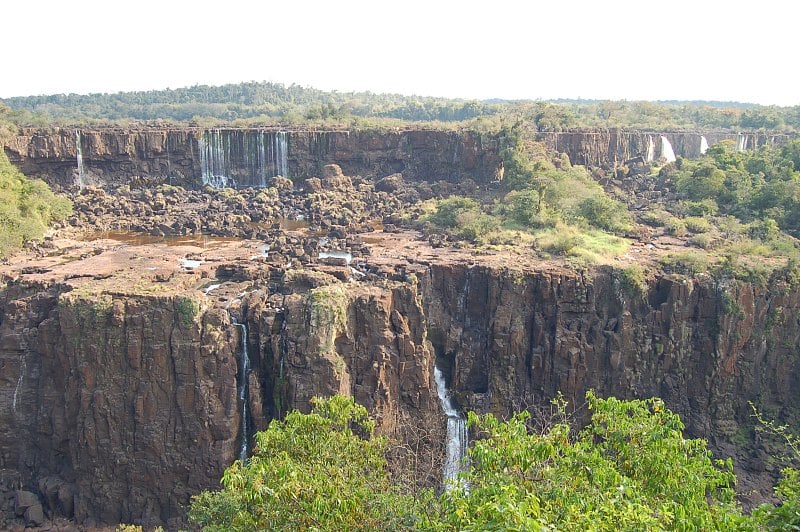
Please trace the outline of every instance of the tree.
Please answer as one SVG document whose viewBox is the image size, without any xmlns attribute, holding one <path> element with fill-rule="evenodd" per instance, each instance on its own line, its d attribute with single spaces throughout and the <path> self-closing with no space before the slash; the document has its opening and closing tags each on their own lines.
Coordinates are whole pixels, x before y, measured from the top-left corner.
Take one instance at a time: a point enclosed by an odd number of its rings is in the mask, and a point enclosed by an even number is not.
<svg viewBox="0 0 800 532">
<path fill-rule="evenodd" d="M 771 420 L 767 419 L 753 406 L 754 416 L 758 422 L 757 430 L 781 442 L 785 448 L 784 459 L 789 465 L 782 470 L 782 476 L 775 488 L 775 494 L 781 503 L 776 505 L 764 504 L 757 508 L 753 513 L 753 518 L 756 523 L 769 530 L 784 531 L 793 531 L 800 530 L 800 468 L 800 437 L 790 431 L 788 426 L 778 424 Z"/>
<path fill-rule="evenodd" d="M 734 502 L 732 463 L 712 460 L 704 440 L 684 439 L 680 418 L 665 408 L 661 399 L 623 401 L 613 398 L 601 399 L 590 392 L 587 396 L 589 410 L 593 412 L 591 423 L 572 439 L 568 424 L 556 424 L 543 434 L 531 434 L 526 427 L 527 413 L 517 414 L 505 423 L 492 416 L 469 415 L 469 424 L 479 437 L 469 452 L 470 467 L 463 479 L 469 490 L 450 490 L 442 495 L 442 520 L 454 529 L 569 530 L 730 530 L 747 526 L 747 521 Z"/>
<path fill-rule="evenodd" d="M 272 421 L 267 430 L 256 434 L 257 450 L 245 465 L 238 460 L 224 472 L 221 491 L 204 492 L 193 498 L 189 519 L 208 530 L 279 530 L 283 529 L 350 530 L 387 530 L 413 528 L 415 516 L 421 515 L 414 500 L 400 494 L 399 488 L 390 484 L 384 457 L 385 439 L 373 436 L 374 422 L 369 419 L 365 408 L 355 403 L 352 398 L 337 396 L 327 399 L 313 399 L 313 411 L 307 415 L 294 410 L 284 421 Z"/>
</svg>

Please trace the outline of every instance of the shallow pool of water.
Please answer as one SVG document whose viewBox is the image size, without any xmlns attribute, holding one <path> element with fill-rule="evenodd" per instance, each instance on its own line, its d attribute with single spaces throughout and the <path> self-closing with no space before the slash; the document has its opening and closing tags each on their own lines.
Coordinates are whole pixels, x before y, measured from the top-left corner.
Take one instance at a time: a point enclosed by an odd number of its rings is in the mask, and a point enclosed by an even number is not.
<svg viewBox="0 0 800 532">
<path fill-rule="evenodd" d="M 164 244 L 170 246 L 186 246 L 188 245 L 205 248 L 217 246 L 227 243 L 240 241 L 241 238 L 204 235 L 180 235 L 156 236 L 142 233 L 122 231 L 108 231 L 106 232 L 98 232 L 87 235 L 83 239 L 84 241 L 111 240 L 124 244 L 138 246 L 158 244 Z"/>
</svg>

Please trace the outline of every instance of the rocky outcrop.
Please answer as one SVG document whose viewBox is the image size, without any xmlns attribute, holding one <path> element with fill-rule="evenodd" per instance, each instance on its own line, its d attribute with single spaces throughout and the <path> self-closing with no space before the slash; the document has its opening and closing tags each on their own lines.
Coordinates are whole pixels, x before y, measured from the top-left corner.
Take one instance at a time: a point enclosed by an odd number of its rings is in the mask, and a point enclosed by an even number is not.
<svg viewBox="0 0 800 532">
<path fill-rule="evenodd" d="M 701 154 L 701 138 L 705 137 L 709 146 L 725 141 L 731 141 L 740 149 L 754 150 L 764 146 L 781 146 L 793 137 L 783 133 L 758 132 L 702 131 L 648 131 L 611 128 L 610 129 L 576 130 L 557 132 L 539 132 L 535 139 L 546 145 L 550 150 L 567 154 L 572 164 L 607 168 L 612 168 L 636 157 L 646 158 L 649 146 L 652 141 L 654 159 L 660 157 L 663 153 L 664 144 L 663 139 L 667 139 L 675 155 L 687 158 L 698 158 Z"/>
<path fill-rule="evenodd" d="M 0 422 L 0 454 L 4 468 L 16 470 L 24 487 L 39 494 L 49 514 L 71 517 L 81 523 L 166 523 L 184 516 L 189 496 L 204 488 L 213 487 L 235 455 L 240 420 L 236 415 L 236 347 L 227 313 L 218 309 L 195 315 L 192 299 L 177 297 L 143 297 L 115 294 L 92 295 L 66 291 L 57 286 L 42 290 L 11 285 L 2 292 L 2 321 L 0 325 L 0 400 L 3 404 Z"/>
<path fill-rule="evenodd" d="M 691 436 L 706 438 L 719 456 L 735 457 L 741 490 L 757 501 L 769 497 L 777 471 L 752 442 L 753 418 L 749 401 L 796 427 L 800 414 L 795 392 L 800 381 L 800 362 L 796 354 L 800 338 L 800 290 L 778 279 L 769 287 L 713 279 L 664 276 L 650 283 L 645 293 L 625 293 L 612 269 L 578 273 L 538 271 L 526 273 L 460 265 L 433 265 L 420 282 L 429 325 L 428 334 L 436 353 L 451 368 L 451 385 L 463 408 L 506 415 L 516 410 L 542 404 L 560 392 L 577 407 L 582 404 L 586 390 L 595 389 L 600 395 L 627 398 L 660 397 L 681 416 Z"/>
<path fill-rule="evenodd" d="M 753 438 L 749 400 L 782 422 L 797 423 L 798 415 L 800 289 L 777 277 L 766 287 L 703 276 L 695 278 L 663 274 L 638 290 L 621 282 L 620 272 L 609 267 L 581 271 L 540 267 L 507 268 L 474 261 L 446 260 L 375 265 L 368 282 L 352 281 L 349 267 L 320 265 L 305 270 L 253 264 L 237 269 L 221 263 L 216 271 L 223 285 L 207 296 L 200 287 L 185 293 L 103 289 L 11 283 L 2 291 L 0 333 L 0 456 L 11 481 L 2 483 L 9 495 L 23 489 L 33 520 L 38 502 L 46 514 L 70 516 L 83 524 L 127 522 L 179 524 L 192 494 L 216 486 L 223 469 L 239 455 L 243 425 L 263 430 L 269 421 L 295 408 L 308 411 L 311 397 L 345 392 L 370 409 L 382 434 L 398 436 L 410 425 L 426 429 L 443 422 L 433 380 L 434 361 L 441 367 L 460 408 L 500 414 L 545 405 L 560 391 L 578 409 L 587 390 L 625 398 L 660 396 L 685 421 L 689 435 L 707 438 L 718 456 L 734 456 L 742 490 L 754 501 L 768 497 L 777 468 Z M 243 338 L 251 360 L 246 420 L 237 395 L 237 367 Z M 432 453 L 442 448 L 430 439 L 421 447 Z"/>
<path fill-rule="evenodd" d="M 199 187 L 207 179 L 223 174 L 239 186 L 259 185 L 266 179 L 285 171 L 294 179 L 319 176 L 324 166 L 332 163 L 339 164 L 347 176 L 382 177 L 399 171 L 411 179 L 458 181 L 468 177 L 481 181 L 490 181 L 499 162 L 496 139 L 473 132 L 454 132 L 427 130 L 369 131 L 279 131 L 272 129 L 140 129 L 56 129 L 25 129 L 5 144 L 4 149 L 10 160 L 28 176 L 42 178 L 57 189 L 72 189 L 79 183 L 106 186 L 127 184 L 135 186 L 162 183 Z M 78 157 L 80 152 L 83 174 L 79 176 Z"/>
<path fill-rule="evenodd" d="M 399 172 L 407 179 L 459 183 L 469 179 L 484 185 L 495 179 L 501 162 L 499 141 L 496 135 L 470 131 L 414 130 L 343 131 L 281 131 L 274 129 L 158 129 L 71 129 L 50 129 L 23 129 L 18 136 L 7 140 L 4 149 L 10 160 L 29 176 L 42 178 L 57 189 L 75 188 L 80 183 L 103 186 L 169 184 L 199 188 L 205 181 L 239 186 L 266 186 L 269 178 L 284 173 L 297 180 L 321 175 L 324 165 L 339 164 L 345 175 L 378 178 Z M 538 133 L 535 138 L 551 150 L 567 154 L 572 163 L 609 169 L 637 156 L 646 157 L 651 139 L 654 145 L 654 158 L 662 154 L 662 137 L 669 141 L 676 155 L 690 158 L 700 156 L 701 136 L 705 136 L 709 145 L 730 139 L 743 149 L 755 149 L 764 145 L 778 146 L 791 138 L 783 133 L 757 132 L 741 133 L 725 131 L 642 131 L 611 128 Z"/>
</svg>

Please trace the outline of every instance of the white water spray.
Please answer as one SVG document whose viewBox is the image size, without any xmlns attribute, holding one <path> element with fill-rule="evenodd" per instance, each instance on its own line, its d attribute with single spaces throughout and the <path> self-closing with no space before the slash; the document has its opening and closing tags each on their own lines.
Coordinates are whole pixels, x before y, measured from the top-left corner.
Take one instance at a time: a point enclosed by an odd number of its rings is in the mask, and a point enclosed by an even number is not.
<svg viewBox="0 0 800 532">
<path fill-rule="evenodd" d="M 200 167 L 202 182 L 215 188 L 234 187 L 266 187 L 268 178 L 280 175 L 285 177 L 289 175 L 288 158 L 289 137 L 286 132 L 272 132 L 260 130 L 211 129 L 202 131 L 198 139 L 198 145 L 200 157 Z"/>
<path fill-rule="evenodd" d="M 647 146 L 646 161 L 650 162 L 654 161 L 655 155 L 655 144 L 653 139 L 651 135 L 648 135 L 647 138 L 648 142 Z"/>
<path fill-rule="evenodd" d="M 80 131 L 81 130 L 75 129 L 76 141 L 76 156 L 78 173 L 78 177 L 77 184 L 79 189 L 83 189 L 85 185 L 84 176 L 85 172 L 84 167 L 82 149 L 82 139 Z"/>
<path fill-rule="evenodd" d="M 662 135 L 661 138 L 662 145 L 661 148 L 661 156 L 668 162 L 676 162 L 676 157 L 674 151 L 670 142 L 666 137 Z"/>
<path fill-rule="evenodd" d="M 746 134 L 742 134 L 740 133 L 737 137 L 737 150 L 738 152 L 742 152 L 746 150 L 747 148 L 748 143 L 748 139 Z"/>
<path fill-rule="evenodd" d="M 709 147 L 708 142 L 705 136 L 701 135 L 700 140 L 700 154 L 703 155 L 707 152 L 708 148 Z"/>
<path fill-rule="evenodd" d="M 465 418 L 455 409 L 445 382 L 444 377 L 438 366 L 434 366 L 434 377 L 438 395 L 443 410 L 447 418 L 447 440 L 445 460 L 443 471 L 443 481 L 446 490 L 451 488 L 462 470 L 468 442 Z"/>
</svg>

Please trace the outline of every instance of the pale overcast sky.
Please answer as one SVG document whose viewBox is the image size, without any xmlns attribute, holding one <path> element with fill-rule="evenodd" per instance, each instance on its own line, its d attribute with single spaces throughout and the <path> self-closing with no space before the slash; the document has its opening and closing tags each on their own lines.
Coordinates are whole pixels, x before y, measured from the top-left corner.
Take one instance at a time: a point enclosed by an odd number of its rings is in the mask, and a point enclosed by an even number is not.
<svg viewBox="0 0 800 532">
<path fill-rule="evenodd" d="M 692 99 L 737 101 L 785 105 L 800 105 L 800 71 L 797 67 L 799 4 L 793 0 L 725 1 L 583 1 L 555 0 L 547 2 L 497 0 L 479 3 L 429 0 L 369 1 L 283 0 L 279 2 L 228 0 L 136 0 L 129 2 L 74 0 L 7 0 L 2 7 L 2 67 L 0 97 L 62 93 L 114 92 L 255 81 L 269 81 L 343 91 L 365 91 L 483 99 L 492 98 Z"/>
</svg>

